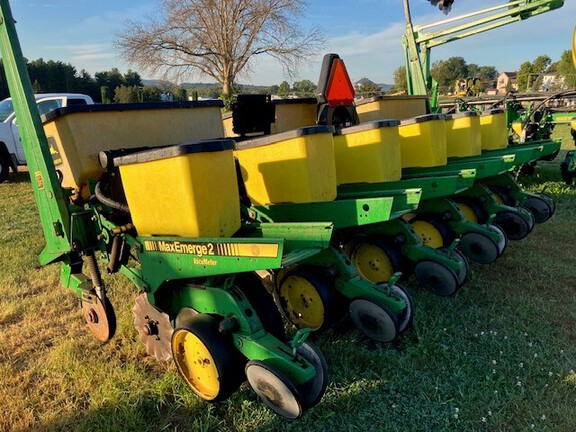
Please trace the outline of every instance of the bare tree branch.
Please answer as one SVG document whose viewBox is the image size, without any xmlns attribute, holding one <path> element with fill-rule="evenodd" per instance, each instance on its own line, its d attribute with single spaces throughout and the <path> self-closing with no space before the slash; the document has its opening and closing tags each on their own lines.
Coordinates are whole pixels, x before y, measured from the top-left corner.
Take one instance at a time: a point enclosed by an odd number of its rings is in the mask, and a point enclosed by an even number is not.
<svg viewBox="0 0 576 432">
<path fill-rule="evenodd" d="M 168 73 L 184 74 L 195 72 L 212 78 L 222 85 L 224 93 L 229 94 L 240 74 L 249 72 L 254 58 L 264 54 L 275 58 L 281 65 L 286 75 L 292 77 L 324 44 L 325 40 L 320 27 L 303 30 L 299 22 L 306 9 L 306 0 L 160 0 L 159 12 L 155 16 L 146 18 L 141 22 L 127 22 L 124 28 L 116 32 L 114 43 L 122 58 L 150 73 Z"/>
</svg>

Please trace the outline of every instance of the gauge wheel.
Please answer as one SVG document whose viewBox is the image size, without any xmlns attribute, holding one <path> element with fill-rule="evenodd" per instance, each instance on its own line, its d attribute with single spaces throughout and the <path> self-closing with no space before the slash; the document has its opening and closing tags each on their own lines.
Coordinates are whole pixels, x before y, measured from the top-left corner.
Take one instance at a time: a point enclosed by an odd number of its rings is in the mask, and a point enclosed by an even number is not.
<svg viewBox="0 0 576 432">
<path fill-rule="evenodd" d="M 323 396 L 326 390 L 328 382 L 328 367 L 325 359 L 319 348 L 307 341 L 297 348 L 297 353 L 311 364 L 314 368 L 316 372 L 315 376 L 307 382 L 296 386 L 299 394 L 302 408 L 304 410 L 310 409 L 319 403 Z"/>
<path fill-rule="evenodd" d="M 92 294 L 91 301 L 82 300 L 82 304 L 83 316 L 93 336 L 99 341 L 103 343 L 107 342 L 114 336 L 116 329 L 116 317 L 114 309 L 111 303 L 107 297 L 104 297 L 104 302 L 96 295 Z"/>
<path fill-rule="evenodd" d="M 491 185 L 487 186 L 494 196 L 496 200 L 499 204 L 503 204 L 509 206 L 514 207 L 518 204 L 510 194 L 506 187 L 498 185 Z"/>
<path fill-rule="evenodd" d="M 179 320 L 181 324 L 173 333 L 171 342 L 172 354 L 177 370 L 192 391 L 202 399 L 209 402 L 223 401 L 236 391 L 244 380 L 243 367 L 245 363 L 244 359 L 234 346 L 231 336 L 220 333 L 219 328 L 220 318 L 209 314 L 200 314 L 194 315 L 188 314 L 186 318 Z"/>
<path fill-rule="evenodd" d="M 532 230 L 534 224 L 531 224 L 518 214 L 512 211 L 502 211 L 496 215 L 493 223 L 505 232 L 508 239 L 516 241 L 524 239 Z"/>
<path fill-rule="evenodd" d="M 281 314 L 276 306 L 273 298 L 264 285 L 261 278 L 254 273 L 243 273 L 238 276 L 235 281 L 236 286 L 242 291 L 255 311 L 262 324 L 263 328 L 269 333 L 281 340 L 286 340 L 283 320 Z"/>
<path fill-rule="evenodd" d="M 351 248 L 350 259 L 360 276 L 369 281 L 375 284 L 388 282 L 394 273 L 401 271 L 403 267 L 402 260 L 402 255 L 399 249 L 386 239 L 380 238 L 370 239 L 365 237 L 355 239 L 354 245 Z"/>
<path fill-rule="evenodd" d="M 486 211 L 479 200 L 474 198 L 468 197 L 461 197 L 455 202 L 457 206 L 463 214 L 466 221 L 481 224 L 485 223 L 488 219 L 488 215 Z"/>
<path fill-rule="evenodd" d="M 453 270 L 438 262 L 426 260 L 424 260 L 417 263 L 415 269 L 415 276 L 420 285 L 437 295 L 442 296 L 451 296 L 455 294 L 461 286 L 458 275 Z"/>
<path fill-rule="evenodd" d="M 374 300 L 366 298 L 358 298 L 351 301 L 349 308 L 350 317 L 358 329 L 369 338 L 378 342 L 387 343 L 393 342 L 399 334 L 399 330 L 398 321 L 395 315 L 385 306 Z"/>
<path fill-rule="evenodd" d="M 448 246 L 452 241 L 454 239 L 445 223 L 436 218 L 423 215 L 419 215 L 409 222 L 412 228 L 420 237 L 423 244 L 434 249 L 442 248 Z"/>
<path fill-rule="evenodd" d="M 550 219 L 553 213 L 553 209 L 551 205 L 544 199 L 538 196 L 528 196 L 519 206 L 531 212 L 534 218 L 535 223 L 541 223 L 545 222 Z"/>
<path fill-rule="evenodd" d="M 308 327 L 314 330 L 320 330 L 329 327 L 336 318 L 337 301 L 335 289 L 329 282 L 326 277 L 319 274 L 319 269 L 315 272 L 311 269 L 297 269 L 283 277 L 274 292 L 274 299 L 287 320 L 298 328 Z"/>
<path fill-rule="evenodd" d="M 263 361 L 256 360 L 247 362 L 245 370 L 246 377 L 250 385 L 261 400 L 273 411 L 283 417 L 292 420 L 299 418 L 303 412 L 302 403 L 296 386 L 280 371 L 273 366 Z"/>
<path fill-rule="evenodd" d="M 398 330 L 400 336 L 402 334 L 411 328 L 413 324 L 414 312 L 414 308 L 412 296 L 409 293 L 403 286 L 399 285 L 392 285 L 389 290 L 396 296 L 400 298 L 405 302 L 406 306 L 400 313 L 396 315 L 398 323 Z"/>
</svg>

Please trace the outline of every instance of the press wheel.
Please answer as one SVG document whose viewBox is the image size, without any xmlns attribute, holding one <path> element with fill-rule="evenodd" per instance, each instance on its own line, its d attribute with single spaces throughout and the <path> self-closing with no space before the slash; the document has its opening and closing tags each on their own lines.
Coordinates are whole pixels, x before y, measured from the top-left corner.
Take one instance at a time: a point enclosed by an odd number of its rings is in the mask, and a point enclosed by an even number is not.
<svg viewBox="0 0 576 432">
<path fill-rule="evenodd" d="M 298 270 L 289 273 L 281 280 L 279 285 L 275 290 L 275 301 L 288 320 L 298 328 L 308 327 L 314 330 L 319 330 L 327 327 L 333 322 L 336 299 L 335 289 L 325 278 L 310 270 Z"/>
<path fill-rule="evenodd" d="M 552 215 L 554 210 L 550 204 L 545 200 L 540 197 L 536 196 L 528 196 L 519 206 L 531 212 L 534 218 L 535 223 L 542 223 L 547 221 Z"/>
<path fill-rule="evenodd" d="M 489 264 L 497 260 L 501 254 L 497 243 L 489 237 L 484 234 L 476 232 L 470 232 L 461 236 L 460 247 L 464 255 L 471 260 L 480 264 Z"/>
<path fill-rule="evenodd" d="M 318 404 L 322 398 L 326 390 L 328 382 L 328 367 L 325 358 L 319 349 L 313 344 L 309 342 L 305 342 L 297 348 L 297 354 L 309 362 L 314 368 L 316 372 L 315 376 L 307 382 L 297 386 L 301 404 L 303 410 L 306 410 Z"/>
<path fill-rule="evenodd" d="M 114 336 L 116 329 L 116 318 L 114 310 L 108 298 L 104 296 L 104 304 L 97 295 L 91 295 L 89 300 L 83 300 L 82 303 L 83 316 L 91 332 L 96 339 L 101 342 L 104 343 L 108 341 Z"/>
<path fill-rule="evenodd" d="M 248 361 L 245 370 L 245 374 L 250 385 L 261 400 L 271 409 L 282 417 L 293 420 L 298 418 L 302 415 L 303 411 L 301 400 L 295 385 L 280 371 L 271 365 L 263 361 Z"/>
<path fill-rule="evenodd" d="M 352 301 L 349 306 L 350 317 L 358 329 L 364 334 L 373 340 L 384 343 L 390 343 L 394 341 L 399 334 L 399 330 L 398 321 L 395 315 L 385 306 L 376 301 L 365 298 L 357 298 Z"/>
<path fill-rule="evenodd" d="M 415 267 L 415 276 L 420 285 L 431 291 L 433 293 L 440 296 L 450 296 L 455 294 L 461 286 L 458 275 L 453 270 L 438 262 L 426 260 L 424 260 L 417 263 Z"/>
<path fill-rule="evenodd" d="M 406 307 L 400 313 L 396 315 L 398 323 L 398 331 L 400 335 L 405 332 L 411 328 L 413 324 L 414 312 L 414 307 L 412 297 L 404 287 L 400 285 L 392 285 L 390 288 L 391 293 L 405 301 Z"/>
<path fill-rule="evenodd" d="M 532 225 L 518 214 L 512 211 L 502 211 L 495 216 L 494 225 L 496 225 L 504 231 L 508 239 L 516 241 L 524 239 L 532 230 L 533 226 L 533 222 Z"/>
<path fill-rule="evenodd" d="M 218 329 L 221 320 L 214 316 L 206 314 L 199 314 L 194 316 L 189 315 L 173 333 L 171 343 L 173 359 L 179 373 L 185 380 L 189 388 L 205 401 L 214 402 L 224 400 L 237 390 L 244 379 L 242 368 L 244 363 L 243 358 L 235 348 L 231 337 L 221 334 Z"/>
<path fill-rule="evenodd" d="M 365 279 L 375 284 L 388 282 L 395 272 L 401 271 L 402 266 L 401 262 L 402 258 L 399 250 L 384 239 L 372 239 L 365 238 L 361 239 L 357 239 L 351 248 L 350 258 L 359 274 Z"/>
</svg>

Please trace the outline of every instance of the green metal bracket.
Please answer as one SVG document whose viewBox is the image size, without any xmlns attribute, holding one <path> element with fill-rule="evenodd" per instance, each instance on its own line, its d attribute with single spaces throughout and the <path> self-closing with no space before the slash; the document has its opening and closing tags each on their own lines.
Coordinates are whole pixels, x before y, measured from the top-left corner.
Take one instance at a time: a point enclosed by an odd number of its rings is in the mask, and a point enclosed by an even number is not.
<svg viewBox="0 0 576 432">
<path fill-rule="evenodd" d="M 36 202 L 39 208 L 41 222 L 46 242 L 46 246 L 41 255 L 41 264 L 45 265 L 62 259 L 65 254 L 70 251 L 70 219 L 65 197 L 57 177 L 50 153 L 48 143 L 43 129 L 30 80 L 15 28 L 15 23 L 8 0 L 0 0 L 0 49 L 9 89 L 12 98 L 30 174 Z"/>
</svg>

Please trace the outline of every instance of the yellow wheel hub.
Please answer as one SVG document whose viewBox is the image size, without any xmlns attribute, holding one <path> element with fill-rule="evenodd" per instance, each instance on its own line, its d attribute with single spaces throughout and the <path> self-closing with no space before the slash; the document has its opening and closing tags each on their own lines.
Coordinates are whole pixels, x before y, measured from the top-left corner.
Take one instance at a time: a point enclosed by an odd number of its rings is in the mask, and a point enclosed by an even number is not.
<svg viewBox="0 0 576 432">
<path fill-rule="evenodd" d="M 430 223 L 422 220 L 418 220 L 411 223 L 411 225 L 414 230 L 421 238 L 424 245 L 437 249 L 443 247 L 444 243 L 442 235 L 440 231 Z"/>
<path fill-rule="evenodd" d="M 204 400 L 212 400 L 216 398 L 220 391 L 220 379 L 216 364 L 208 348 L 201 339 L 191 332 L 185 329 L 179 329 L 175 331 L 172 341 L 173 356 L 179 371 L 186 381 L 191 389 Z"/>
<path fill-rule="evenodd" d="M 325 312 L 323 301 L 315 286 L 306 279 L 297 275 L 291 275 L 284 280 L 280 288 L 280 295 L 285 305 L 285 312 L 291 319 L 291 321 L 301 327 L 309 327 L 315 330 L 320 328 L 324 322 Z"/>
<path fill-rule="evenodd" d="M 469 205 L 461 203 L 457 203 L 457 206 L 459 209 L 464 215 L 465 220 L 470 222 L 479 223 L 478 218 L 476 214 L 472 208 Z"/>
<path fill-rule="evenodd" d="M 497 203 L 500 204 L 505 204 L 504 200 L 502 196 L 496 192 L 492 191 L 493 194 Z"/>
<path fill-rule="evenodd" d="M 373 283 L 381 283 L 389 281 L 394 272 L 392 263 L 387 253 L 381 247 L 371 244 L 363 243 L 356 246 L 352 255 L 352 261 L 361 276 Z"/>
</svg>

